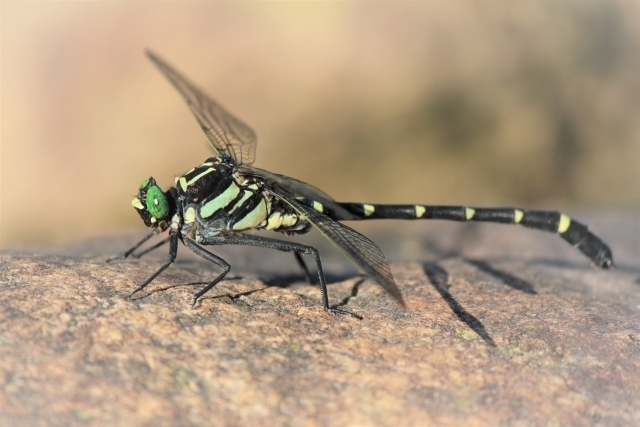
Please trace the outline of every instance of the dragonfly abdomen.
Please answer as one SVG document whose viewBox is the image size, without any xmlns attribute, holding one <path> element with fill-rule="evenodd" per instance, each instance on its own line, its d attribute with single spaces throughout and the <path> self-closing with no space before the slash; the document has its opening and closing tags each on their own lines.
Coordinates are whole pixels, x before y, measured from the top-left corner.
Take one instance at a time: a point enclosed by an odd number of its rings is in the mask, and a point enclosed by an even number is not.
<svg viewBox="0 0 640 427">
<path fill-rule="evenodd" d="M 357 216 L 359 220 L 376 219 L 437 219 L 441 220 L 489 222 L 521 225 L 525 227 L 549 232 L 556 233 L 565 240 L 593 261 L 596 266 L 603 268 L 609 268 L 613 266 L 612 255 L 608 246 L 599 238 L 588 230 L 587 226 L 558 211 L 546 211 L 521 209 L 508 207 L 504 208 L 477 208 L 465 206 L 400 205 L 352 203 L 340 203 L 340 206 Z M 330 217 L 332 212 L 326 212 Z"/>
</svg>

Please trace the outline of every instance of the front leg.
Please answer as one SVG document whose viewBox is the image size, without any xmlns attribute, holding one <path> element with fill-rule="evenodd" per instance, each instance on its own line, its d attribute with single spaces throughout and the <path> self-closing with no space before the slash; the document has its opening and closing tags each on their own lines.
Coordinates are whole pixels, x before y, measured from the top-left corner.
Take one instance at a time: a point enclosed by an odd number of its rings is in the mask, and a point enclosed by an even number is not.
<svg viewBox="0 0 640 427">
<path fill-rule="evenodd" d="M 144 237 L 141 240 L 128 250 L 122 254 L 116 257 L 107 259 L 106 261 L 107 263 L 111 262 L 115 260 L 125 259 L 128 257 L 137 249 L 157 233 L 158 232 L 154 229 Z"/>
<path fill-rule="evenodd" d="M 171 237 L 167 237 L 161 241 L 138 253 L 132 253 L 130 256 L 137 259 L 150 252 L 162 246 L 170 241 Z"/>
<path fill-rule="evenodd" d="M 179 234 L 172 232 L 169 238 L 170 248 L 169 253 L 164 264 L 153 274 L 148 278 L 140 285 L 130 294 L 130 298 L 135 294 L 143 289 L 159 275 L 163 271 L 171 265 L 175 260 L 177 253 Z M 131 251 L 135 250 L 135 246 Z"/>
</svg>

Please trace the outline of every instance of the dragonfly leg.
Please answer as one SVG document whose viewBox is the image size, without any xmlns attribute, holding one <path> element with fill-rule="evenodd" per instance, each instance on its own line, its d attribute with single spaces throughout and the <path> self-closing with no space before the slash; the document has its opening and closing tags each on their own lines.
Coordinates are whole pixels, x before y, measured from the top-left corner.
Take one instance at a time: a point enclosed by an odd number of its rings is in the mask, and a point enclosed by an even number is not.
<svg viewBox="0 0 640 427">
<path fill-rule="evenodd" d="M 153 230 L 144 237 L 141 240 L 128 250 L 120 255 L 116 257 L 112 258 L 106 260 L 107 263 L 117 260 L 124 259 L 128 257 L 137 249 L 152 237 L 156 234 L 156 230 Z"/>
<path fill-rule="evenodd" d="M 137 259 L 150 252 L 164 245 L 165 244 L 170 241 L 171 237 L 169 236 L 161 241 L 146 249 L 138 253 L 132 253 L 130 256 Z"/>
<path fill-rule="evenodd" d="M 307 266 L 299 252 L 294 252 L 294 256 L 297 262 L 302 270 L 305 277 L 305 278 L 309 284 L 313 284 L 313 280 Z"/>
<path fill-rule="evenodd" d="M 222 280 L 230 270 L 230 265 L 223 259 L 215 255 L 203 248 L 190 238 L 186 238 L 182 241 L 189 249 L 207 260 L 212 262 L 223 268 L 224 271 L 200 291 L 195 295 L 192 304 L 195 305 L 198 299 L 206 293 Z"/>
<path fill-rule="evenodd" d="M 169 253 L 164 264 L 153 274 L 148 278 L 141 284 L 130 294 L 130 298 L 135 294 L 143 289 L 151 282 L 162 272 L 167 268 L 174 262 L 177 255 L 178 242 L 179 234 L 172 234 L 170 237 L 170 248 Z"/>
<path fill-rule="evenodd" d="M 324 274 L 319 253 L 314 247 L 304 245 L 293 242 L 289 242 L 265 237 L 246 234 L 225 234 L 211 237 L 201 243 L 209 245 L 223 245 L 227 244 L 252 246 L 278 250 L 288 252 L 293 252 L 296 254 L 313 255 L 315 259 L 317 268 L 319 282 L 319 286 L 322 296 L 322 301 L 324 309 L 330 313 L 339 314 L 345 314 L 360 319 L 361 317 L 348 311 L 329 306 L 328 293 Z"/>
</svg>

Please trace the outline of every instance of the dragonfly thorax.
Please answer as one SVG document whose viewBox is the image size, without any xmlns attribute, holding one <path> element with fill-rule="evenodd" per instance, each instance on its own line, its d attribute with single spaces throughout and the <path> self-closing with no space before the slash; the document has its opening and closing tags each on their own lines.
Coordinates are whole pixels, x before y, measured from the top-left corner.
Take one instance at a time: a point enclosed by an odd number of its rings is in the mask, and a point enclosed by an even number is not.
<svg viewBox="0 0 640 427">
<path fill-rule="evenodd" d="M 293 233 L 307 232 L 310 226 L 288 205 L 270 192 L 268 186 L 262 178 L 244 174 L 238 171 L 233 160 L 225 156 L 210 158 L 198 166 L 175 178 L 175 188 L 177 212 L 181 219 L 179 227 L 182 235 L 201 241 L 206 241 L 209 237 L 224 233 L 242 232 L 253 229 L 262 229 Z"/>
</svg>

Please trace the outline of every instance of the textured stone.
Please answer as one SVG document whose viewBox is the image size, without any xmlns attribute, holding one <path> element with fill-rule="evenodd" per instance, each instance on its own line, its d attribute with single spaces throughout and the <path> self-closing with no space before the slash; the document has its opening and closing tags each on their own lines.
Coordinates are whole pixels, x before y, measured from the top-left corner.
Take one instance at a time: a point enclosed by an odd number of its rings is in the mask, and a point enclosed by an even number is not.
<svg viewBox="0 0 640 427">
<path fill-rule="evenodd" d="M 181 247 L 178 261 L 132 301 L 127 295 L 159 265 L 167 249 L 137 260 L 105 264 L 106 256 L 127 248 L 132 236 L 93 239 L 49 253 L 4 251 L 0 263 L 0 425 L 394 425 L 640 425 L 640 269 L 638 239 L 640 222 L 635 215 L 597 216 L 588 224 L 612 245 L 618 269 L 598 272 L 557 237 L 514 227 L 392 223 L 361 228 L 384 248 L 408 308 L 400 309 L 376 284 L 346 268 L 346 261 L 326 255 L 330 300 L 362 316 L 363 320 L 323 312 L 317 287 L 305 284 L 290 254 L 243 248 L 212 248 L 234 266 L 230 276 L 191 308 L 192 294 L 217 270 Z"/>
</svg>

